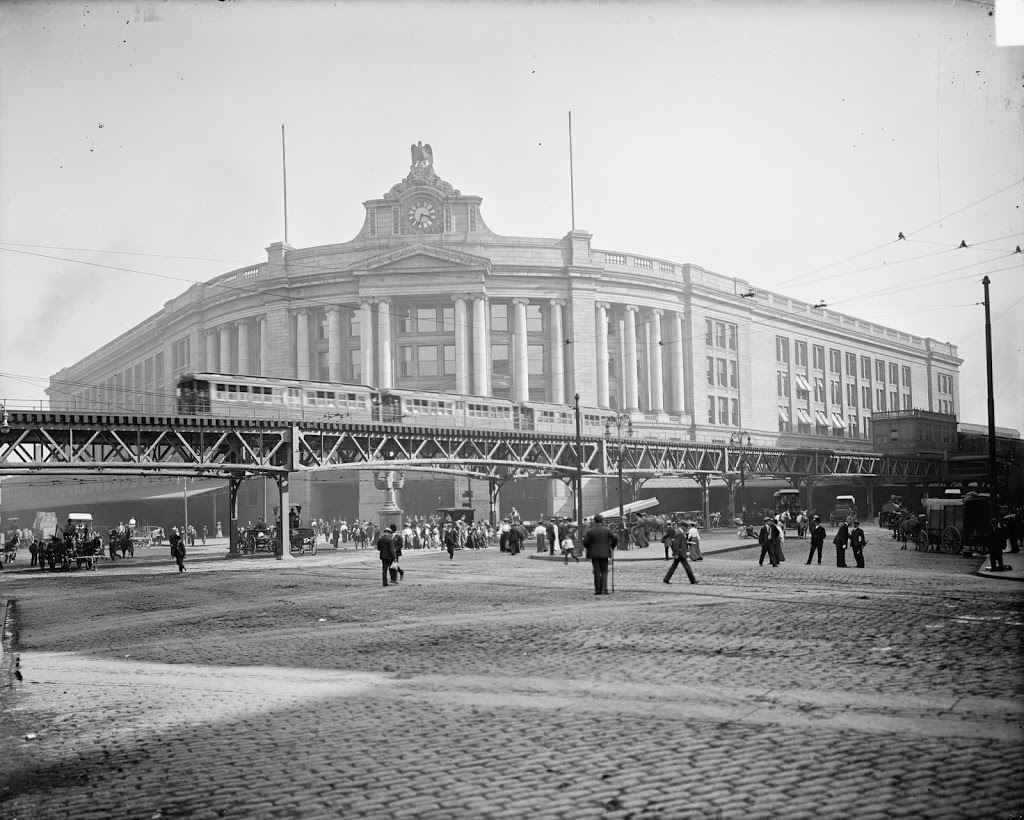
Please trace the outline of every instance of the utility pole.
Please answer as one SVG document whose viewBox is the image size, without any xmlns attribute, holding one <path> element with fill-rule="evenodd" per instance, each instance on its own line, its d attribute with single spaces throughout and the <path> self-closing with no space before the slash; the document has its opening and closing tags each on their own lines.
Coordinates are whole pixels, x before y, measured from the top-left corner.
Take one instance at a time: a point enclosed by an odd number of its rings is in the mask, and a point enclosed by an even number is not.
<svg viewBox="0 0 1024 820">
<path fill-rule="evenodd" d="M 990 487 L 990 510 L 991 518 L 994 523 L 998 515 L 998 479 L 996 463 L 996 441 L 993 373 L 991 324 L 989 287 L 990 280 L 986 274 L 982 281 L 984 289 L 985 327 L 987 383 L 988 418 L 988 475 Z"/>
<path fill-rule="evenodd" d="M 575 516 L 577 524 L 577 539 L 582 539 L 583 534 L 582 497 L 582 448 L 581 419 L 578 392 L 575 396 L 576 453 L 576 469 Z"/>
</svg>

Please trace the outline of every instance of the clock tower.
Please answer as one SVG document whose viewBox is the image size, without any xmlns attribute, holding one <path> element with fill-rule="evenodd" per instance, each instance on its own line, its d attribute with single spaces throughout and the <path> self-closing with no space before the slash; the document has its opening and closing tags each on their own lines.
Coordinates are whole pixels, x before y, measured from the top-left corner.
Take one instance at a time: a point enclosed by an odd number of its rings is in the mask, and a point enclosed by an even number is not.
<svg viewBox="0 0 1024 820">
<path fill-rule="evenodd" d="M 484 224 L 479 212 L 481 197 L 464 195 L 437 175 L 433 166 L 433 153 L 430 145 L 419 142 L 411 146 L 411 163 L 408 176 L 396 184 L 380 200 L 371 200 L 364 203 L 367 212 L 366 221 L 357 239 L 377 240 L 386 245 L 397 238 L 415 237 L 421 240 L 449 236 L 468 238 L 475 234 L 483 235 L 492 233 Z"/>
</svg>

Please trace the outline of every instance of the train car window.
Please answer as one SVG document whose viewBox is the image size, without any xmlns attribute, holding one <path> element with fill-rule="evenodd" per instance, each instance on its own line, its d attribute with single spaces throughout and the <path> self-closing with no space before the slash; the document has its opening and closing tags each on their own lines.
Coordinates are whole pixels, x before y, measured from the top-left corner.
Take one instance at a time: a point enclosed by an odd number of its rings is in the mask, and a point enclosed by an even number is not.
<svg viewBox="0 0 1024 820">
<path fill-rule="evenodd" d="M 316 405 L 316 399 L 314 391 L 303 391 L 304 398 L 307 405 Z"/>
<path fill-rule="evenodd" d="M 230 383 L 227 387 L 227 401 L 236 401 L 238 397 L 237 394 L 237 386 Z"/>
<path fill-rule="evenodd" d="M 273 403 L 278 404 L 284 404 L 284 391 L 280 388 L 273 388 Z"/>
<path fill-rule="evenodd" d="M 225 400 L 226 386 L 221 383 L 217 383 L 216 385 L 215 396 L 217 400 Z"/>
<path fill-rule="evenodd" d="M 239 394 L 246 394 L 245 398 L 240 395 L 240 398 L 243 398 L 247 400 L 249 391 L 248 386 L 244 385 L 239 385 L 238 390 Z"/>
</svg>

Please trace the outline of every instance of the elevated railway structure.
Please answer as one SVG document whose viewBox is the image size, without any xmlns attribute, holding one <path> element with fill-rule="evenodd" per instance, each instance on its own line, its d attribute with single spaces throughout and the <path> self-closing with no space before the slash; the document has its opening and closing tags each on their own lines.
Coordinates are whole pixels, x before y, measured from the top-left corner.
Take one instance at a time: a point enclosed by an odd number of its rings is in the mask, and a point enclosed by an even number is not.
<svg viewBox="0 0 1024 820">
<path fill-rule="evenodd" d="M 736 485 L 745 478 L 782 478 L 804 491 L 810 507 L 815 484 L 837 477 L 912 483 L 940 483 L 947 475 L 945 459 L 820 449 L 788 449 L 586 435 L 579 438 L 562 434 L 490 429 L 409 426 L 398 423 L 352 423 L 189 416 L 174 417 L 84 413 L 9 412 L 0 431 L 0 475 L 88 475 L 177 476 L 225 479 L 229 486 L 232 553 L 235 549 L 237 492 L 247 478 L 267 476 L 277 481 L 281 509 L 289 509 L 288 484 L 291 473 L 322 470 L 412 471 L 457 474 L 488 481 L 492 508 L 503 482 L 530 474 L 570 480 L 579 469 L 584 478 L 611 477 L 620 473 L 637 487 L 653 477 L 691 479 L 703 488 L 705 508 L 711 479 L 724 479 L 733 502 Z"/>
</svg>

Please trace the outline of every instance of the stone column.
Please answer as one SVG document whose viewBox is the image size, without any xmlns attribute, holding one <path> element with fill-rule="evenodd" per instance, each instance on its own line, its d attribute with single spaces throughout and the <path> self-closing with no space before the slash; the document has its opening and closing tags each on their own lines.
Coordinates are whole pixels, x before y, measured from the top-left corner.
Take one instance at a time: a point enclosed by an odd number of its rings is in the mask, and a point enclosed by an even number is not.
<svg viewBox="0 0 1024 820">
<path fill-rule="evenodd" d="M 562 308 L 565 303 L 564 300 L 552 299 L 550 303 L 550 376 L 552 388 L 552 402 L 559 404 L 565 403 L 565 349 L 563 334 Z"/>
<path fill-rule="evenodd" d="M 529 382 L 527 336 L 526 307 L 530 300 L 525 299 L 513 299 L 514 313 L 513 338 L 514 354 L 514 400 L 522 402 L 529 401 Z"/>
<path fill-rule="evenodd" d="M 269 363 L 268 352 L 269 354 L 268 322 L 267 317 L 264 316 L 260 318 L 260 375 L 265 376 L 269 375 Z"/>
<path fill-rule="evenodd" d="M 636 315 L 638 308 L 634 306 L 626 306 L 624 315 L 623 366 L 624 377 L 625 409 L 630 412 L 639 410 L 638 397 L 637 368 Z"/>
<path fill-rule="evenodd" d="M 361 381 L 364 385 L 376 386 L 377 382 L 374 367 L 374 349 L 375 341 L 373 331 L 373 301 L 367 300 L 360 303 L 360 353 Z"/>
<path fill-rule="evenodd" d="M 391 331 L 391 299 L 387 297 L 379 298 L 377 311 L 378 317 L 378 331 L 377 338 L 378 344 L 379 388 L 393 388 L 392 348 Z"/>
<path fill-rule="evenodd" d="M 471 392 L 471 383 L 468 364 L 468 336 L 466 300 L 466 295 L 451 296 L 454 303 L 455 357 L 456 383 L 456 392 L 461 395 L 465 395 Z"/>
<path fill-rule="evenodd" d="M 215 329 L 209 329 L 206 333 L 206 368 L 208 372 L 215 373 L 220 372 L 219 347 L 219 332 Z"/>
<path fill-rule="evenodd" d="M 296 313 L 296 378 L 309 380 L 310 376 L 309 345 L 309 317 L 307 311 L 301 310 Z"/>
<path fill-rule="evenodd" d="M 328 310 L 328 352 L 329 382 L 342 382 L 342 358 L 341 339 L 342 335 L 341 328 L 341 310 L 337 307 L 333 307 Z"/>
<path fill-rule="evenodd" d="M 655 309 L 650 312 L 651 317 L 649 327 L 650 337 L 650 408 L 652 412 L 662 412 L 664 407 L 662 341 L 661 334 L 661 319 L 663 311 Z"/>
<path fill-rule="evenodd" d="M 609 305 L 605 303 L 596 303 L 596 355 L 597 377 L 597 403 L 599 407 L 605 408 L 609 407 L 609 367 L 608 344 L 608 311 Z"/>
<path fill-rule="evenodd" d="M 232 368 L 231 355 L 231 332 L 229 324 L 220 326 L 220 338 L 219 340 L 220 354 L 219 358 L 220 372 L 225 373 L 230 373 L 234 372 Z"/>
<path fill-rule="evenodd" d="M 250 363 L 250 351 L 249 332 L 250 326 L 247 320 L 237 321 L 238 347 L 238 373 L 242 375 L 249 375 L 251 370 Z"/>
<path fill-rule="evenodd" d="M 685 412 L 683 358 L 683 332 L 682 315 L 676 312 L 671 312 L 669 319 L 669 335 L 670 339 L 669 356 L 669 366 L 671 374 L 671 393 L 670 410 L 675 413 L 681 413 Z"/>
<path fill-rule="evenodd" d="M 490 372 L 491 368 L 489 342 L 486 323 L 487 311 L 487 300 L 483 297 L 478 297 L 473 299 L 473 343 L 474 393 L 481 396 L 490 396 Z"/>
</svg>

